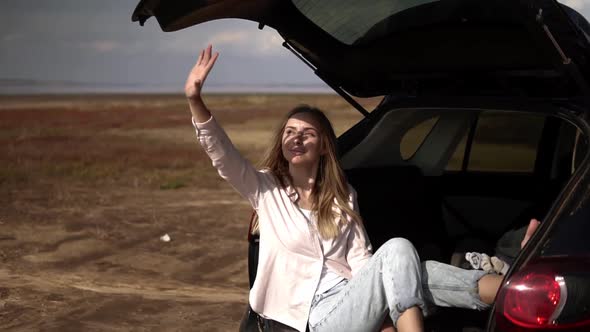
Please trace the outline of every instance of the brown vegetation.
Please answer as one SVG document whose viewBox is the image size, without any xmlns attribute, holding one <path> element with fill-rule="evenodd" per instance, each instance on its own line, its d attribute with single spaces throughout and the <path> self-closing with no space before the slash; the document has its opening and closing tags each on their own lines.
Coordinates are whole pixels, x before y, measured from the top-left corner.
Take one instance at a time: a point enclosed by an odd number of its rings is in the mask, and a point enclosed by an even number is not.
<svg viewBox="0 0 590 332">
<path fill-rule="evenodd" d="M 187 106 L 181 96 L 161 95 L 138 95 L 116 96 L 91 95 L 87 96 L 52 96 L 0 97 L 0 330 L 96 331 L 162 330 L 218 331 L 235 330 L 247 301 L 246 231 L 250 207 L 232 189 L 219 178 L 195 140 Z M 240 150 L 253 161 L 260 157 L 279 118 L 289 109 L 300 103 L 312 104 L 327 111 L 339 133 L 360 119 L 359 114 L 336 95 L 212 95 L 207 97 L 208 104 Z M 171 237 L 170 243 L 159 240 L 164 233 Z M 371 109 L 378 100 L 363 101 Z"/>
</svg>

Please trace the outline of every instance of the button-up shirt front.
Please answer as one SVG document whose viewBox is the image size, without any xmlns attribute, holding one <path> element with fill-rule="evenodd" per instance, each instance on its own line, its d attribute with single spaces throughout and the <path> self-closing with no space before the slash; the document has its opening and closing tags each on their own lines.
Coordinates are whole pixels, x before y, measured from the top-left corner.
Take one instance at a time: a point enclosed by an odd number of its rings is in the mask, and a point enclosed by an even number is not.
<svg viewBox="0 0 590 332">
<path fill-rule="evenodd" d="M 340 235 L 331 240 L 333 244 L 328 252 L 323 252 L 320 243 L 320 237 L 297 206 L 298 195 L 295 189 L 288 185 L 285 189 L 268 170 L 256 170 L 235 148 L 227 135 L 213 117 L 203 123 L 193 122 L 199 140 L 221 177 L 226 180 L 245 198 L 249 201 L 258 214 L 260 235 L 259 256 L 256 280 L 250 292 L 249 301 L 253 310 L 265 317 L 269 318 L 290 326 L 300 331 L 305 331 L 312 300 L 318 285 L 324 263 L 332 271 L 348 279 L 360 268 L 371 255 L 371 247 L 362 224 L 345 215 L 347 222 L 339 221 Z M 350 185 L 349 206 L 358 212 L 356 193 Z"/>
</svg>

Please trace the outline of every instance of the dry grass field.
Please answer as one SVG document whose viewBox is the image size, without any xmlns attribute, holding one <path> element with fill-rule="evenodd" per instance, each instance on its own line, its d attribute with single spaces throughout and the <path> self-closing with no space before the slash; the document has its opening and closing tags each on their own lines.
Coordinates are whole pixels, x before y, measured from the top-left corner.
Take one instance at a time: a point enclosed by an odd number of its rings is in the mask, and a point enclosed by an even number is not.
<svg viewBox="0 0 590 332">
<path fill-rule="evenodd" d="M 250 207 L 230 187 L 220 179 L 197 143 L 186 104 L 180 95 L 89 95 L 85 96 L 56 96 L 0 97 L 0 330 L 17 331 L 235 331 L 247 302 L 247 246 L 246 237 Z M 261 156 L 278 121 L 285 112 L 301 103 L 311 104 L 327 111 L 339 134 L 360 119 L 360 115 L 337 95 L 210 95 L 206 100 L 235 143 L 245 156 L 254 162 Z M 379 100 L 364 100 L 370 110 Z M 166 243 L 159 238 L 166 233 L 172 239 Z"/>
</svg>

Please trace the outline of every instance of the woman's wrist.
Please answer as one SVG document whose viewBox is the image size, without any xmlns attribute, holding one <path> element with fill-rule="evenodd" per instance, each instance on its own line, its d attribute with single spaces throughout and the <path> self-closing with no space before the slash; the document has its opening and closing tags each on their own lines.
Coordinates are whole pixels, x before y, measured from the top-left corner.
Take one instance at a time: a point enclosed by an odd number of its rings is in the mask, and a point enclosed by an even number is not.
<svg viewBox="0 0 590 332">
<path fill-rule="evenodd" d="M 193 117 L 196 121 L 201 123 L 206 121 L 207 120 L 212 116 L 202 100 L 200 96 L 196 96 L 194 97 L 187 97 L 190 109 L 191 112 Z"/>
<path fill-rule="evenodd" d="M 196 108 L 205 108 L 205 105 L 200 95 L 196 96 L 187 97 L 187 100 L 191 109 Z"/>
<path fill-rule="evenodd" d="M 203 103 L 202 98 L 200 94 L 196 95 L 189 96 L 187 94 L 186 97 L 189 103 Z"/>
</svg>

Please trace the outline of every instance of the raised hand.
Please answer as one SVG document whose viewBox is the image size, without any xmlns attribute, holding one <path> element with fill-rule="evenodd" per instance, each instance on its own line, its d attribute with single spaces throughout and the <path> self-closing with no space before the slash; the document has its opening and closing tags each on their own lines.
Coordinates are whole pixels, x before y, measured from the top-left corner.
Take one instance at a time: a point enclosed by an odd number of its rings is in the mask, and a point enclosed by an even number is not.
<svg viewBox="0 0 590 332">
<path fill-rule="evenodd" d="M 192 99 L 200 99 L 202 86 L 210 71 L 219 56 L 218 52 L 212 55 L 212 47 L 210 44 L 205 50 L 201 50 L 200 54 L 197 61 L 195 65 L 191 70 L 186 81 L 185 86 L 185 93 L 187 98 Z"/>
</svg>

